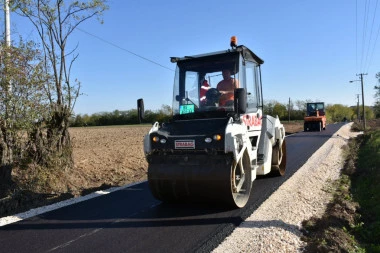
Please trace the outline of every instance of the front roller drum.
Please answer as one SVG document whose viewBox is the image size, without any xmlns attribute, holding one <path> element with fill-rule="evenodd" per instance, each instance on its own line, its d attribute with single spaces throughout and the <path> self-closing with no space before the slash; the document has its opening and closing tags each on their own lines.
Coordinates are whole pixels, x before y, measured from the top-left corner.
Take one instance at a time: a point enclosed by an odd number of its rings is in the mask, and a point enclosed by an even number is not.
<svg viewBox="0 0 380 253">
<path fill-rule="evenodd" d="M 218 202 L 233 207 L 241 208 L 245 206 L 249 199 L 252 183 L 251 178 L 252 178 L 249 158 L 246 153 L 236 162 L 231 155 L 215 155 L 211 156 L 205 155 L 189 155 L 157 157 L 151 157 L 148 169 L 148 181 L 150 189 L 154 197 L 165 202 Z"/>
</svg>

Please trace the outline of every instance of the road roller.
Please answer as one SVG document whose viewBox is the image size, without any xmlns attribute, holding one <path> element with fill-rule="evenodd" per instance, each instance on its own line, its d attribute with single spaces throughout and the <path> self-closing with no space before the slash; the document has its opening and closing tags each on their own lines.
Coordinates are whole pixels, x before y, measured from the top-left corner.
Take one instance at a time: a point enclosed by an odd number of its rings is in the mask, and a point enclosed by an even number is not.
<svg viewBox="0 0 380 253">
<path fill-rule="evenodd" d="M 225 50 L 197 55 L 170 58 L 171 62 L 176 64 L 173 92 L 172 113 L 169 120 L 165 122 L 153 122 L 150 130 L 144 137 L 144 152 L 148 165 L 148 182 L 152 195 L 159 200 L 172 203 L 181 202 L 214 202 L 234 208 L 243 208 L 248 202 L 254 181 L 258 175 L 265 175 L 269 174 L 283 176 L 286 169 L 286 155 L 285 130 L 278 117 L 263 114 L 263 98 L 261 68 L 264 61 L 244 45 L 238 45 L 236 37 L 232 35 L 229 46 Z M 144 101 L 140 98 L 137 102 L 139 119 L 144 118 Z"/>
<path fill-rule="evenodd" d="M 306 106 L 307 109 L 306 114 L 304 117 L 304 131 L 319 131 L 319 132 L 326 129 L 326 124 L 327 118 L 326 118 L 324 102 L 315 102 L 311 103 L 307 103 Z"/>
</svg>

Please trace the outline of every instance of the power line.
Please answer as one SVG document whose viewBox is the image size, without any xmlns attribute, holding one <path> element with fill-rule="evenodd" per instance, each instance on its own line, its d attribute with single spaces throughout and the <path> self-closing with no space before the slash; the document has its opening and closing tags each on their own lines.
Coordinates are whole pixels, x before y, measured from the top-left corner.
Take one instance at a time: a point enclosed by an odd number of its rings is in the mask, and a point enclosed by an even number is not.
<svg viewBox="0 0 380 253">
<path fill-rule="evenodd" d="M 373 28 L 376 15 L 377 5 L 378 1 L 376 1 L 376 4 L 373 17 L 371 27 L 370 36 L 369 38 L 367 51 L 365 59 L 365 64 L 369 63 L 368 62 L 368 54 L 370 49 L 372 37 L 373 32 Z"/>
<path fill-rule="evenodd" d="M 365 3 L 364 17 L 363 28 L 362 40 L 361 57 L 360 70 L 364 69 L 363 68 L 363 64 L 364 50 L 366 43 L 366 33 L 367 27 L 368 15 L 369 3 L 367 6 L 368 0 L 366 0 Z"/>
<path fill-rule="evenodd" d="M 362 18 L 362 29 L 361 40 L 359 43 L 359 39 L 358 22 L 359 24 L 358 15 L 358 0 L 356 0 L 356 33 L 356 69 L 361 72 L 365 71 L 365 69 L 367 73 L 372 63 L 373 57 L 375 53 L 376 46 L 380 31 L 380 23 L 378 29 L 376 29 L 376 22 L 378 2 L 380 0 L 376 0 L 375 5 L 370 0 L 366 0 L 364 4 L 364 15 L 360 18 Z M 371 13 L 373 15 L 372 20 L 371 27 L 369 30 L 370 18 Z M 359 56 L 360 58 L 360 66 L 359 63 Z"/>
<path fill-rule="evenodd" d="M 175 71 L 174 70 L 167 67 L 161 64 L 147 58 L 137 54 L 131 51 L 121 47 L 100 37 L 83 30 L 77 27 L 76 29 L 86 34 L 96 38 L 104 42 L 117 48 L 127 52 L 140 58 L 154 64 L 171 71 Z"/>
<path fill-rule="evenodd" d="M 368 66 L 367 70 L 368 69 L 369 71 L 369 68 L 372 63 L 373 58 L 377 42 L 378 36 L 379 38 L 380 30 L 380 23 L 379 25 L 379 29 L 378 27 L 377 35 L 375 39 L 374 45 L 372 51 L 370 59 Z"/>
<path fill-rule="evenodd" d="M 376 46 L 378 37 L 380 32 L 380 23 L 379 26 L 376 37 L 375 36 L 375 40 L 373 45 L 372 52 L 370 56 L 370 60 L 368 61 L 368 65 L 367 69 L 368 71 L 370 66 L 372 62 L 372 61 Z M 378 0 L 376 2 L 376 4 L 373 18 L 373 22 L 371 30 L 371 38 L 372 36 L 372 31 L 373 33 L 372 29 L 374 24 L 374 22 L 376 15 L 377 10 Z M 368 56 L 368 52 L 370 47 L 369 45 L 367 53 L 367 58 Z"/>
<path fill-rule="evenodd" d="M 358 69 L 358 7 L 357 0 L 356 0 L 356 4 L 355 21 L 355 30 L 356 28 L 355 32 L 356 44 L 355 43 L 356 49 L 356 69 Z"/>
</svg>

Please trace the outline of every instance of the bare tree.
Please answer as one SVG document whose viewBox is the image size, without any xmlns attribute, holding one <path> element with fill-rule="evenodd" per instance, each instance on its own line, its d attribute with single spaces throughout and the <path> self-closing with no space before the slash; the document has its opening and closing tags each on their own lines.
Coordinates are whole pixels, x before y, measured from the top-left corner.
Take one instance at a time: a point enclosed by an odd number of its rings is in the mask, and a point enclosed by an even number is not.
<svg viewBox="0 0 380 253">
<path fill-rule="evenodd" d="M 67 157 L 67 165 L 71 165 L 72 159 L 71 143 L 68 129 L 69 125 L 69 120 L 72 114 L 77 99 L 80 94 L 80 82 L 70 76 L 74 61 L 77 59 L 76 48 L 68 50 L 66 48 L 70 36 L 79 25 L 90 18 L 96 17 L 100 20 L 102 14 L 108 7 L 105 0 L 74 1 L 54 0 L 14 0 L 12 3 L 13 10 L 30 20 L 36 29 L 40 37 L 45 61 L 45 71 L 51 75 L 52 79 L 45 84 L 45 91 L 48 98 L 50 111 L 48 117 L 44 118 L 40 125 L 36 126 L 33 141 L 37 143 L 41 143 L 40 138 L 46 138 L 47 142 L 46 145 L 36 145 L 35 148 L 40 150 L 42 162 L 51 155 L 58 154 L 60 158 Z"/>
</svg>

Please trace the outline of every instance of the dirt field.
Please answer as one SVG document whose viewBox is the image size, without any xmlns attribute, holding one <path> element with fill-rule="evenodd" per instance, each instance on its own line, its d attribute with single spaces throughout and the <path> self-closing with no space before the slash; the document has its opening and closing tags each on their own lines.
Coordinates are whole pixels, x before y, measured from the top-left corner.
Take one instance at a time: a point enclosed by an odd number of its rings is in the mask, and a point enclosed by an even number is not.
<svg viewBox="0 0 380 253">
<path fill-rule="evenodd" d="M 72 172 L 75 176 L 72 179 L 73 187 L 81 190 L 98 187 L 104 184 L 113 186 L 126 184 L 146 180 L 147 163 L 144 157 L 143 148 L 143 137 L 149 130 L 151 126 L 116 126 L 114 127 L 99 127 L 71 128 L 70 133 L 72 138 L 75 166 Z"/>
</svg>

